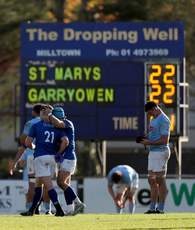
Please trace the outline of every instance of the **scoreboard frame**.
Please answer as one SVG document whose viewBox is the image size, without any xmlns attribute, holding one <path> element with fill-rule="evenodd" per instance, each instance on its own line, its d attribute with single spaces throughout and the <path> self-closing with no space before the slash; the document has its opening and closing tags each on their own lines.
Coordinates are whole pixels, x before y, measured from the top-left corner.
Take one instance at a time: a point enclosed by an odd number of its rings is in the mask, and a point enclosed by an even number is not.
<svg viewBox="0 0 195 230">
<path fill-rule="evenodd" d="M 20 92 L 20 113 L 21 117 L 20 122 L 20 133 L 26 121 L 31 118 L 31 111 L 34 104 L 38 102 L 50 103 L 54 106 L 62 106 L 69 118 L 75 125 L 77 139 L 118 140 L 127 140 L 134 139 L 136 136 L 145 134 L 147 128 L 148 120 L 144 111 L 144 104 L 149 99 L 148 94 L 151 85 L 148 81 L 148 70 L 147 66 L 156 64 L 164 68 L 166 63 L 177 67 L 176 70 L 176 80 L 172 84 L 170 76 L 165 77 L 168 82 L 166 85 L 174 85 L 175 89 L 174 103 L 164 103 L 160 102 L 159 106 L 166 109 L 175 111 L 176 119 L 174 130 L 170 135 L 183 137 L 188 135 L 187 129 L 188 127 L 185 122 L 187 111 L 185 108 L 186 104 L 185 60 L 184 45 L 184 24 L 181 22 L 138 22 L 134 23 L 21 23 L 21 73 Z M 152 80 L 157 81 L 156 76 Z M 170 95 L 166 99 L 171 100 Z"/>
</svg>

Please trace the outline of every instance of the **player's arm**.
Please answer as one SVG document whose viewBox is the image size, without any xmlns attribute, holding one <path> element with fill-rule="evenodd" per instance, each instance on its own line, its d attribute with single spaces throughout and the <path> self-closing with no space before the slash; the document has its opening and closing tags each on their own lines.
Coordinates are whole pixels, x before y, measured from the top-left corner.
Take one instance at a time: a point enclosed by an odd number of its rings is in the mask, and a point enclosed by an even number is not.
<svg viewBox="0 0 195 230">
<path fill-rule="evenodd" d="M 57 128 L 62 128 L 62 129 L 66 128 L 66 124 L 62 121 L 60 120 L 50 113 L 48 115 L 51 123 Z"/>
<path fill-rule="evenodd" d="M 20 137 L 20 142 L 21 144 L 25 144 L 25 140 L 27 136 L 27 134 L 23 133 L 22 134 Z"/>
<path fill-rule="evenodd" d="M 116 198 L 113 190 L 113 186 L 112 185 L 108 185 L 108 190 L 110 194 L 114 201 L 116 200 Z"/>
<path fill-rule="evenodd" d="M 33 142 L 33 137 L 30 137 L 28 135 L 25 141 L 25 144 L 26 148 L 33 149 L 34 150 L 36 146 L 35 145 Z"/>
<path fill-rule="evenodd" d="M 62 154 L 68 145 L 69 143 L 69 138 L 68 140 L 67 136 L 65 136 L 61 138 L 61 144 L 59 150 L 58 149 L 58 154 Z"/>
<path fill-rule="evenodd" d="M 160 139 L 154 141 L 150 141 L 147 139 L 143 139 L 140 143 L 144 145 L 163 145 L 168 144 L 169 140 L 169 137 L 171 136 L 167 135 L 162 135 Z"/>
<path fill-rule="evenodd" d="M 27 159 L 23 159 L 19 161 L 19 164 L 21 168 L 24 168 L 27 164 Z"/>
<path fill-rule="evenodd" d="M 12 166 L 11 166 L 9 171 L 12 176 L 13 174 L 13 173 L 17 166 L 18 162 L 22 156 L 26 148 L 25 148 L 22 146 L 20 147 L 19 148 L 16 155 L 14 160 Z"/>
<path fill-rule="evenodd" d="M 51 113 L 51 110 L 49 109 L 43 108 L 40 112 L 40 119 L 47 123 L 50 123 L 50 119 L 49 118 L 48 113 Z"/>
<path fill-rule="evenodd" d="M 57 163 L 62 163 L 64 159 L 63 155 L 64 151 L 69 144 L 69 138 L 68 140 L 67 136 L 65 136 L 61 138 L 61 142 L 60 147 L 58 151 L 55 155 L 54 158 Z"/>
<path fill-rule="evenodd" d="M 124 208 L 127 200 L 134 195 L 133 194 L 131 191 L 131 188 L 128 188 L 125 193 L 123 199 L 122 203 L 121 208 Z"/>
<path fill-rule="evenodd" d="M 20 137 L 20 142 L 22 145 L 25 144 L 25 140 L 29 133 L 31 126 L 31 125 L 30 121 L 27 121 L 24 126 L 24 128 L 23 132 Z"/>
<path fill-rule="evenodd" d="M 121 205 L 120 202 L 115 195 L 113 190 L 113 186 L 112 185 L 108 185 L 108 190 L 115 203 L 116 206 L 120 206 Z"/>
</svg>

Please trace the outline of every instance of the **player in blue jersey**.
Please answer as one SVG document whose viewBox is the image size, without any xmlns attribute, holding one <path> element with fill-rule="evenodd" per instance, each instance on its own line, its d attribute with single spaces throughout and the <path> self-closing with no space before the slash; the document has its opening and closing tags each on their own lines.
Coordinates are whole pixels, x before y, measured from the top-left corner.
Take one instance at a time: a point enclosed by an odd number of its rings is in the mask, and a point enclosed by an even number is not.
<svg viewBox="0 0 195 230">
<path fill-rule="evenodd" d="M 20 214 L 26 216 L 30 216 L 34 215 L 35 210 L 42 197 L 42 185 L 44 184 L 48 192 L 48 194 L 56 209 L 56 213 L 55 216 L 63 216 L 65 215 L 59 203 L 57 194 L 53 186 L 52 182 L 52 178 L 55 173 L 56 163 L 54 157 L 57 147 L 57 143 L 60 139 L 61 143 L 57 154 L 62 154 L 68 145 L 68 139 L 65 132 L 61 129 L 57 129 L 50 123 L 45 123 L 44 121 L 40 121 L 31 127 L 30 132 L 25 141 L 26 148 L 27 147 L 35 149 L 34 153 L 35 163 L 35 171 L 36 177 L 35 188 L 35 192 L 33 200 L 32 205 L 28 211 Z M 36 139 L 35 144 L 34 148 L 33 148 L 32 144 L 35 137 Z"/>
<path fill-rule="evenodd" d="M 151 198 L 150 209 L 145 214 L 155 213 L 164 214 L 164 209 L 167 192 L 166 180 L 167 166 L 168 161 L 170 157 L 170 152 L 169 143 L 171 123 L 169 119 L 163 112 L 156 103 L 152 101 L 148 101 L 145 105 L 145 111 L 149 116 L 153 116 L 149 126 L 149 131 L 147 139 L 143 139 L 140 143 L 144 145 L 149 145 L 149 149 L 150 151 L 148 157 L 148 181 L 150 185 L 151 193 Z M 158 207 L 156 208 L 158 197 L 159 199 Z"/>
<path fill-rule="evenodd" d="M 127 165 L 119 165 L 115 167 L 109 172 L 107 177 L 108 181 L 108 190 L 115 203 L 117 213 L 122 213 L 123 209 L 125 206 L 127 200 L 129 200 L 129 213 L 134 213 L 135 207 L 135 195 L 138 188 L 139 182 L 139 177 L 137 172 L 131 167 Z M 116 185 L 116 190 L 112 188 L 115 183 Z"/>
<path fill-rule="evenodd" d="M 35 176 L 34 155 L 33 157 L 34 150 L 30 149 L 26 149 L 22 146 L 21 146 L 16 156 L 12 166 L 11 171 L 15 169 L 18 161 L 19 159 L 22 155 L 24 153 L 23 157 L 24 156 L 26 156 L 27 162 L 27 172 L 29 180 L 29 185 L 27 197 L 27 209 L 29 209 L 31 207 L 34 194 L 35 180 Z M 34 105 L 32 112 L 32 116 L 33 118 L 31 120 L 27 121 L 24 127 L 23 133 L 21 134 L 20 139 L 21 144 L 25 144 L 25 140 L 28 135 L 33 124 L 35 124 L 40 121 L 40 109 L 44 107 L 47 107 L 47 105 L 41 103 L 37 103 L 39 104 Z M 46 212 L 46 214 L 51 214 L 51 203 L 46 190 L 45 192 L 45 188 L 43 194 L 44 200 L 44 204 Z M 39 214 L 39 210 L 37 209 L 35 213 L 38 214 Z M 33 140 L 33 143 L 35 143 L 35 140 Z"/>
<path fill-rule="evenodd" d="M 41 117 L 46 121 L 50 121 L 56 128 L 64 129 L 66 133 L 69 140 L 69 144 L 65 151 L 63 155 L 64 159 L 62 163 L 59 165 L 59 169 L 57 179 L 57 183 L 60 188 L 64 191 L 64 194 L 68 209 L 68 213 L 65 215 L 69 215 L 73 216 L 80 212 L 84 210 L 85 206 L 85 204 L 81 202 L 79 198 L 73 189 L 70 185 L 71 179 L 71 175 L 74 173 L 76 166 L 75 141 L 75 134 L 74 127 L 73 123 L 69 120 L 67 118 L 65 115 L 64 111 L 61 107 L 57 107 L 52 111 L 49 109 L 46 110 L 47 114 L 49 114 L 45 117 Z"/>
</svg>

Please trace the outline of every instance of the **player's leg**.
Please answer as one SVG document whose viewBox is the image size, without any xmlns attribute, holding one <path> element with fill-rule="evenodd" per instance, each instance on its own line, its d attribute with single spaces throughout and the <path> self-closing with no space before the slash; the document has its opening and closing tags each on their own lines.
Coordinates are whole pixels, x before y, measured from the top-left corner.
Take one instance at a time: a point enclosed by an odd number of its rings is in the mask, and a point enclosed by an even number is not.
<svg viewBox="0 0 195 230">
<path fill-rule="evenodd" d="M 151 202 L 153 203 L 157 203 L 158 196 L 159 192 L 159 186 L 157 182 L 155 173 L 152 171 L 148 171 L 148 181 L 150 186 L 151 192 L 150 191 L 151 195 L 150 194 L 151 198 Z"/>
<path fill-rule="evenodd" d="M 124 206 L 123 208 L 123 198 L 125 193 L 127 189 L 125 184 L 116 184 L 116 191 L 115 189 L 116 196 L 119 206 L 116 206 L 116 212 L 120 214 L 122 214 Z"/>
<path fill-rule="evenodd" d="M 28 200 L 27 209 L 29 209 L 31 207 L 34 195 L 35 187 L 35 179 L 36 181 L 35 174 L 35 163 L 34 156 L 32 155 L 28 155 L 27 160 L 27 172 L 29 179 L 29 183 Z M 40 206 L 41 200 L 37 207 L 35 211 L 35 214 L 40 214 Z"/>
<path fill-rule="evenodd" d="M 51 201 L 48 195 L 48 192 L 46 188 L 45 187 L 44 185 L 43 190 L 43 201 L 45 209 L 45 214 L 48 215 L 52 215 L 51 208 Z"/>
<path fill-rule="evenodd" d="M 59 171 L 58 173 L 57 182 L 58 186 L 64 191 L 64 195 L 68 210 L 68 215 L 72 213 L 74 211 L 74 207 L 73 200 L 75 197 L 73 192 L 73 196 L 71 191 L 70 189 L 69 189 L 68 188 L 70 185 L 70 172 L 63 171 Z M 70 196 L 68 191 L 69 191 L 70 190 Z"/>
<path fill-rule="evenodd" d="M 28 181 L 24 181 L 24 189 L 25 199 L 26 203 L 24 204 L 26 204 L 26 208 L 27 208 L 28 198 L 28 194 L 29 182 Z"/>
<path fill-rule="evenodd" d="M 56 170 L 56 163 L 53 156 L 47 155 L 46 157 L 45 155 L 43 159 L 40 159 L 43 161 L 43 165 L 45 165 L 44 161 L 45 162 L 47 162 L 49 166 L 49 167 L 42 172 L 43 177 L 44 176 L 43 180 L 45 187 L 45 189 L 47 189 L 49 197 L 56 209 L 56 213 L 55 216 L 64 216 L 65 214 L 61 207 L 60 202 L 59 204 L 58 196 L 56 191 L 53 187 L 52 178 L 54 177 Z"/>
<path fill-rule="evenodd" d="M 150 186 L 150 196 L 151 200 L 150 204 L 150 208 L 146 213 L 146 214 L 155 213 L 156 206 L 158 197 L 159 189 L 159 187 L 156 180 L 155 170 L 156 168 L 156 161 L 157 153 L 155 152 L 150 151 L 148 157 L 148 182 Z"/>
<path fill-rule="evenodd" d="M 157 177 L 157 182 L 159 185 L 159 201 L 157 210 L 162 213 L 164 213 L 164 209 L 165 203 L 167 192 L 167 188 L 165 175 L 165 171 L 160 172 L 156 173 Z"/>
<path fill-rule="evenodd" d="M 55 189 L 53 188 L 52 177 L 50 176 L 43 176 L 42 178 L 41 176 L 44 185 L 48 192 L 48 195 L 49 197 L 56 209 L 56 213 L 55 216 L 64 216 L 64 211 L 63 211 L 59 202 L 57 193 Z"/>
<path fill-rule="evenodd" d="M 27 197 L 27 209 L 29 209 L 31 207 L 34 195 L 35 185 L 35 180 L 36 180 L 35 176 L 35 172 L 34 159 L 33 155 L 28 155 L 27 160 L 27 172 L 29 180 L 28 199 Z"/>
<path fill-rule="evenodd" d="M 167 164 L 170 157 L 170 150 L 166 150 L 168 151 L 160 152 L 158 153 L 158 157 L 157 166 L 155 174 L 156 174 L 156 179 L 159 186 L 159 202 L 158 204 L 157 213 L 164 213 L 164 209 L 167 192 L 166 178 L 167 168 Z"/>
<path fill-rule="evenodd" d="M 117 193 L 116 196 L 117 200 L 120 205 L 121 206 L 116 206 L 116 211 L 118 214 L 122 214 L 123 210 L 123 208 L 121 208 L 122 201 L 123 197 L 123 194 L 121 193 Z"/>
<path fill-rule="evenodd" d="M 55 172 L 55 168 L 56 164 L 53 156 L 49 155 L 46 155 L 42 156 L 35 158 L 35 171 L 36 175 L 35 192 L 32 205 L 30 209 L 29 210 L 30 213 L 34 214 L 34 210 L 37 204 L 40 200 L 42 197 L 42 187 L 39 186 L 42 184 L 44 184 L 46 189 L 48 190 L 48 194 L 56 209 L 56 216 L 64 216 L 64 213 L 59 203 L 57 194 L 54 188 L 53 187 L 52 180 L 52 176 L 53 176 Z M 25 215 L 27 214 L 22 213 Z M 28 212 L 27 216 L 29 214 Z"/>
<path fill-rule="evenodd" d="M 68 209 L 68 214 L 66 215 L 75 215 L 79 212 L 80 212 L 85 208 L 85 204 L 81 202 L 79 198 L 74 190 L 70 185 L 71 178 L 71 174 L 73 174 L 75 170 L 76 164 L 76 160 L 71 160 L 65 159 L 60 165 L 57 179 L 57 183 L 60 188 L 64 191 L 64 194 Z M 75 205 L 75 209 L 74 207 Z"/>
<path fill-rule="evenodd" d="M 35 210 L 42 197 L 42 181 L 40 177 L 37 177 L 36 179 L 35 186 L 35 190 L 33 198 L 32 204 L 28 211 L 27 212 L 19 213 L 23 216 L 33 216 L 35 212 Z"/>
<path fill-rule="evenodd" d="M 150 204 L 150 208 L 149 210 L 153 212 L 155 212 L 157 202 L 158 198 L 159 190 L 159 185 L 157 183 L 156 176 L 154 172 L 150 170 L 148 172 L 148 182 L 150 186 L 150 196 L 151 200 Z"/>
<path fill-rule="evenodd" d="M 135 195 L 138 189 L 139 185 L 139 177 L 137 173 L 134 177 L 134 179 L 133 179 L 130 191 L 129 202 L 129 213 L 134 213 L 135 209 Z"/>
<path fill-rule="evenodd" d="M 135 209 L 135 196 L 136 190 L 137 189 L 133 188 L 132 189 L 130 192 L 129 199 L 128 197 L 129 203 L 129 213 L 132 213 L 130 214 L 134 213 Z"/>
</svg>

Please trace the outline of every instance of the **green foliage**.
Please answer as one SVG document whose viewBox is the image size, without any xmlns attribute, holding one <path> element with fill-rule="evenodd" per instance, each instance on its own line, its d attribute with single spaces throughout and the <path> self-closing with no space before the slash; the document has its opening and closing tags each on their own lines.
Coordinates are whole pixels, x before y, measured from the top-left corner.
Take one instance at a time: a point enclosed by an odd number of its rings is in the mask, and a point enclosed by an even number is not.
<svg viewBox="0 0 195 230">
<path fill-rule="evenodd" d="M 115 0 L 109 1 L 111 0 L 105 0 L 103 4 L 102 3 L 103 9 L 100 11 L 105 15 L 114 15 L 115 17 L 115 21 L 141 21 L 148 20 L 148 19 L 150 16 L 152 9 L 152 4 L 149 8 L 148 1 L 146 0 L 126 1 L 120 0 Z M 156 0 L 154 3 L 157 8 L 160 8 L 162 1 Z"/>
<path fill-rule="evenodd" d="M 47 21 L 51 20 L 47 15 L 48 8 L 46 3 L 47 1 L 34 0 L 29 1 L 23 0 L 1 0 L 0 5 L 0 13 L 1 17 L 0 24 L 0 47 L 1 51 L 0 56 L 0 63 L 4 62 L 14 57 L 18 57 L 19 53 L 18 54 L 19 44 L 19 38 L 20 40 L 19 33 L 20 23 L 23 22 L 32 21 L 30 22 L 39 21 Z"/>
</svg>

